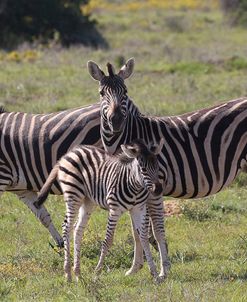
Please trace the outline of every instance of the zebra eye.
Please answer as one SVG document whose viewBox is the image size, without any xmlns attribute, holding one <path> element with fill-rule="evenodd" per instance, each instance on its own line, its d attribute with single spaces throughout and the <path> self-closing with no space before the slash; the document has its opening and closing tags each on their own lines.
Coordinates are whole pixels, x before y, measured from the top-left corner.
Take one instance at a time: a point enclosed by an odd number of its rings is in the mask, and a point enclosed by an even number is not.
<svg viewBox="0 0 247 302">
<path fill-rule="evenodd" d="M 102 97 L 105 95 L 105 92 L 102 90 L 101 89 L 100 94 Z"/>
</svg>

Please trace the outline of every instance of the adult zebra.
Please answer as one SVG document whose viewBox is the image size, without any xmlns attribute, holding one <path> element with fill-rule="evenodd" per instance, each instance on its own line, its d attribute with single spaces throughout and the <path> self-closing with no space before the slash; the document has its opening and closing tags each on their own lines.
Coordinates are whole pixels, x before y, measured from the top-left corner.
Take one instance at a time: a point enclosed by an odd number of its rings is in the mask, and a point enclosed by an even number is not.
<svg viewBox="0 0 247 302">
<path fill-rule="evenodd" d="M 51 170 L 59 158 L 76 145 L 81 144 L 88 144 L 103 147 L 100 138 L 100 104 L 95 104 L 90 106 L 67 110 L 61 112 L 48 114 L 30 114 L 18 112 L 5 112 L 1 109 L 0 116 L 0 195 L 5 191 L 15 193 L 31 210 L 48 230 L 56 242 L 59 246 L 63 246 L 63 239 L 57 231 L 53 224 L 49 213 L 43 206 L 37 210 L 33 203 L 37 198 L 37 193 L 43 185 Z M 52 194 L 61 194 L 60 187 L 56 183 L 52 188 Z"/>
<path fill-rule="evenodd" d="M 233 182 L 239 172 L 246 169 L 247 151 L 247 98 L 237 99 L 212 107 L 177 116 L 161 117 L 144 116 L 128 97 L 124 79 L 132 74 L 134 66 L 134 60 L 130 59 L 122 69 L 116 75 L 111 64 L 107 64 L 109 76 L 106 76 L 96 63 L 89 61 L 88 66 L 89 72 L 93 79 L 99 81 L 100 86 L 101 116 L 101 135 L 105 149 L 112 153 L 120 145 L 138 138 L 143 139 L 145 143 L 158 142 L 163 137 L 165 142 L 159 158 L 160 167 L 162 172 L 160 176 L 163 181 L 163 195 L 181 198 L 193 198 L 204 197 L 218 192 Z M 141 246 L 135 233 L 135 255 L 132 267 L 129 273 L 136 272 L 143 265 L 143 256 Z M 153 200 L 149 204 L 149 212 L 152 218 Z M 162 201 L 154 203 L 162 210 Z"/>
</svg>

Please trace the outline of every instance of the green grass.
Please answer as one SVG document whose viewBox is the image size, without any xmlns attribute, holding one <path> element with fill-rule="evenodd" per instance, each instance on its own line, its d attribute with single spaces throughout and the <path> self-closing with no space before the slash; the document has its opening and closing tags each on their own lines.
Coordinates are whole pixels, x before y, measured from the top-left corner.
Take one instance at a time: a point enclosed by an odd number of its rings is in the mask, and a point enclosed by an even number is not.
<svg viewBox="0 0 247 302">
<path fill-rule="evenodd" d="M 49 235 L 25 206 L 10 194 L 3 194 L 0 205 L 0 301 L 180 301 L 230 301 L 234 302 L 247 301 L 247 206 L 246 177 L 243 173 L 231 188 L 204 200 L 180 202 L 184 212 L 181 217 L 172 217 L 166 219 L 166 229 L 172 266 L 169 276 L 166 282 L 159 286 L 154 284 L 149 274 L 147 264 L 136 276 L 124 277 L 124 272 L 130 267 L 133 255 L 133 245 L 128 214 L 122 218 L 117 229 L 115 244 L 106 260 L 103 273 L 95 280 L 93 271 L 98 259 L 100 244 L 104 236 L 107 214 L 99 209 L 94 213 L 87 229 L 81 253 L 82 279 L 79 284 L 66 284 L 63 275 L 63 259 L 49 247 Z M 94 103 L 99 99 L 97 83 L 90 78 L 86 69 L 86 61 L 91 60 L 97 61 L 103 68 L 109 60 L 119 66 L 123 58 L 136 57 L 135 75 L 126 82 L 131 96 L 143 112 L 158 115 L 177 114 L 211 105 L 247 94 L 247 85 L 246 29 L 227 27 L 219 11 L 165 11 L 156 9 L 147 11 L 143 10 L 124 13 L 113 13 L 101 11 L 97 13 L 98 26 L 110 45 L 110 50 L 95 50 L 83 47 L 39 49 L 40 57 L 33 62 L 15 62 L 6 60 L 4 52 L 0 56 L 0 104 L 5 106 L 7 110 L 34 112 L 50 112 Z M 60 232 L 65 209 L 62 199 L 58 197 L 51 197 L 47 205 Z M 154 252 L 155 258 L 158 263 L 158 254 Z"/>
<path fill-rule="evenodd" d="M 246 231 L 247 217 L 247 207 L 243 198 L 246 193 L 243 189 L 237 190 L 229 189 L 206 200 L 198 201 L 200 207 L 195 210 L 195 203 L 190 201 L 180 203 L 188 208 L 181 217 L 172 217 L 166 219 L 166 229 L 172 268 L 167 281 L 161 285 L 155 285 L 149 274 L 147 265 L 135 276 L 125 277 L 124 272 L 130 267 L 133 255 L 133 245 L 130 230 L 130 223 L 128 215 L 124 215 L 119 223 L 114 244 L 109 255 L 106 260 L 103 273 L 96 279 L 93 271 L 98 259 L 100 244 L 104 236 L 107 214 L 104 210 L 97 210 L 92 216 L 85 234 L 81 253 L 82 277 L 80 283 L 67 284 L 63 276 L 63 259 L 48 246 L 48 234 L 30 212 L 12 194 L 6 194 L 2 199 L 0 208 L 1 214 L 0 247 L 0 301 L 28 301 L 32 299 L 36 301 L 74 301 L 81 299 L 87 301 L 216 301 L 246 301 L 247 279 L 246 261 L 247 257 L 247 235 Z M 63 218 L 64 208 L 62 198 L 52 196 L 47 203 L 48 207 L 57 226 L 61 229 L 60 225 Z M 201 219 L 204 212 L 198 216 L 190 214 L 204 209 L 214 213 Z M 159 259 L 157 253 L 153 251 L 157 264 Z"/>
</svg>

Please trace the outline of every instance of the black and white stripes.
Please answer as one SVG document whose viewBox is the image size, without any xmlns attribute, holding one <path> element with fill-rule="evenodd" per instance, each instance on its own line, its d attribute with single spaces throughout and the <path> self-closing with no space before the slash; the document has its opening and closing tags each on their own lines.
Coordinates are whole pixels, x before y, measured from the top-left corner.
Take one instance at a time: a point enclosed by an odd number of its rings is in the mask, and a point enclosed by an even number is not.
<svg viewBox="0 0 247 302">
<path fill-rule="evenodd" d="M 120 116 L 121 122 L 116 128 L 109 120 L 101 118 L 101 136 L 104 147 L 109 153 L 114 153 L 118 146 L 138 138 L 143 139 L 145 143 L 157 142 L 163 137 L 164 143 L 162 151 L 158 158 L 161 172 L 160 177 L 163 183 L 163 195 L 181 198 L 193 198 L 204 197 L 218 192 L 232 183 L 240 171 L 246 171 L 247 149 L 247 98 L 236 99 L 216 106 L 177 116 L 161 117 L 154 117 L 143 115 L 128 97 L 126 86 L 122 81 L 133 73 L 134 60 L 130 59 L 118 74 L 112 73 L 113 69 L 108 63 L 109 76 L 105 76 L 96 63 L 88 62 L 90 76 L 99 81 L 101 94 L 101 105 L 104 109 L 104 115 L 109 117 L 115 114 L 114 108 L 118 108 L 118 112 L 122 110 L 125 112 L 124 118 Z M 141 245 L 136 242 L 135 255 L 132 273 L 140 268 L 137 263 L 142 263 Z M 114 94 L 114 105 L 104 99 L 105 92 Z M 152 216 L 153 200 L 147 202 L 150 216 Z M 154 205 L 162 211 L 162 201 Z M 113 88 L 112 82 L 117 83 L 114 89 L 109 89 L 103 82 Z M 108 100 L 112 99 L 108 95 Z"/>
<path fill-rule="evenodd" d="M 110 156 L 103 150 L 88 146 L 80 146 L 67 153 L 58 163 L 54 168 L 40 192 L 38 199 L 35 203 L 37 207 L 41 206 L 46 199 L 53 183 L 57 178 L 64 195 L 67 210 L 63 226 L 63 234 L 65 250 L 65 273 L 68 280 L 71 280 L 70 253 L 70 235 L 76 216 L 78 217 L 74 235 L 75 252 L 74 269 L 77 278 L 80 273 L 80 243 L 83 230 L 95 204 L 109 211 L 107 230 L 105 240 L 103 241 L 100 258 L 96 270 L 98 271 L 102 268 L 103 262 L 109 248 L 111 246 L 116 225 L 119 218 L 125 211 L 130 211 L 133 224 L 146 255 L 147 260 L 152 275 L 156 278 L 158 274 L 152 258 L 149 246 L 147 233 L 148 225 L 146 206 L 146 201 L 151 191 L 154 196 L 159 196 L 162 192 L 162 187 L 158 180 L 159 169 L 157 157 L 163 145 L 163 141 L 157 146 L 150 151 L 144 143 L 140 140 L 126 145 L 122 145 L 123 154 L 116 156 Z M 158 218 L 153 223 L 157 225 L 157 231 L 161 233 L 159 242 L 161 257 L 161 263 L 168 263 L 163 234 L 163 217 L 158 214 Z M 160 278 L 165 278 L 167 271 L 167 267 L 162 267 Z"/>
<path fill-rule="evenodd" d="M 104 148 L 113 154 L 119 145 L 133 140 L 137 138 L 143 139 L 145 143 L 156 142 L 163 138 L 165 141 L 159 160 L 163 174 L 164 188 L 164 195 L 182 198 L 194 198 L 207 196 L 216 193 L 233 182 L 237 174 L 246 167 L 247 151 L 247 98 L 243 98 L 224 103 L 213 107 L 177 116 L 161 117 L 156 117 L 146 116 L 140 113 L 138 109 L 128 97 L 126 93 L 126 86 L 116 79 L 120 78 L 119 74 L 114 74 L 114 76 L 104 76 L 100 80 L 100 91 L 104 90 L 102 94 L 111 93 L 115 96 L 115 107 L 121 108 L 122 104 L 125 114 L 121 128 L 114 129 L 114 125 L 104 119 L 101 119 L 101 134 Z M 114 115 L 111 103 L 105 101 L 104 97 L 101 96 L 101 106 L 104 107 L 105 116 Z M 115 90 L 109 89 L 101 82 L 106 82 L 105 78 L 107 78 L 107 83 L 113 81 L 118 84 Z M 119 95 L 119 91 L 125 92 L 125 95 Z M 133 62 L 129 68 L 133 71 Z M 94 68 L 99 68 L 95 63 Z M 128 61 L 126 65 L 128 69 Z"/>
<path fill-rule="evenodd" d="M 62 245 L 62 239 L 53 225 L 49 214 L 43 206 L 38 210 L 33 206 L 33 202 L 37 197 L 37 193 L 43 185 L 52 168 L 60 157 L 65 154 L 68 150 L 79 144 L 92 144 L 102 146 L 100 138 L 100 110 L 99 103 L 91 106 L 64 111 L 56 113 L 36 115 L 18 112 L 4 112 L 1 109 L 0 118 L 0 194 L 6 191 L 13 192 L 35 213 L 42 223 L 47 227 L 57 244 Z M 56 194 L 62 194 L 57 183 L 52 188 L 52 192 Z"/>
</svg>

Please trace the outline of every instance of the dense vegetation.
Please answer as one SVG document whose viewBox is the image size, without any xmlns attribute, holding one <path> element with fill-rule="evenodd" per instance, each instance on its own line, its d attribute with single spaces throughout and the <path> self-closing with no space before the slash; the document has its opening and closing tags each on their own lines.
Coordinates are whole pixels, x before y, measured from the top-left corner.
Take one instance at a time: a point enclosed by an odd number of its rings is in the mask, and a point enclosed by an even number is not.
<svg viewBox="0 0 247 302">
<path fill-rule="evenodd" d="M 65 46 L 68 46 L 74 43 L 81 43 L 87 45 L 99 46 L 103 41 L 103 40 L 96 29 L 95 22 L 90 21 L 88 15 L 83 15 L 81 9 L 88 1 L 84 0 L 69 1 L 61 0 L 45 0 L 39 1 L 17 0 L 3 0 L 0 5 L 0 47 L 3 47 L 4 49 L 13 48 L 25 41 L 32 41 L 47 42 L 52 39 L 53 39 Z"/>
<path fill-rule="evenodd" d="M 109 50 L 74 47 L 63 49 L 51 45 L 50 49 L 42 47 L 30 50 L 27 46 L 10 53 L 0 52 L 0 105 L 4 105 L 6 109 L 31 112 L 49 112 L 88 104 L 98 101 L 98 86 L 90 77 L 86 69 L 86 63 L 89 59 L 97 61 L 103 68 L 109 60 L 119 67 L 124 59 L 134 56 L 136 60 L 136 68 L 134 76 L 126 82 L 128 86 L 130 95 L 144 113 L 159 115 L 177 114 L 211 105 L 242 96 L 247 94 L 247 82 L 246 32 L 244 28 L 228 27 L 220 9 L 177 9 L 170 10 L 154 6 L 152 8 L 128 9 L 127 3 L 124 9 L 112 11 L 112 7 L 96 9 L 91 12 L 98 20 L 100 30 L 109 43 Z M 49 235 L 23 204 L 10 194 L 3 194 L 0 205 L 0 301 L 7 301 L 198 301 L 225 301 L 246 302 L 247 282 L 247 194 L 246 189 L 247 179 L 243 173 L 232 187 L 210 198 L 193 201 L 178 201 L 182 210 L 182 215 L 166 218 L 166 228 L 172 267 L 170 274 L 166 282 L 159 286 L 154 284 L 145 265 L 142 271 L 135 276 L 124 277 L 124 273 L 131 264 L 133 253 L 133 245 L 128 214 L 122 218 L 117 229 L 115 243 L 106 261 L 104 271 L 99 278 L 94 278 L 93 270 L 97 262 L 100 246 L 105 230 L 107 213 L 97 209 L 90 222 L 84 238 L 82 252 L 82 278 L 79 284 L 66 284 L 63 275 L 63 259 L 51 249 L 48 243 Z M 57 226 L 60 230 L 65 209 L 61 197 L 50 197 L 47 205 Z M 159 256 L 154 252 L 157 262 Z"/>
<path fill-rule="evenodd" d="M 247 0 L 221 0 L 221 4 L 224 11 L 225 11 L 228 18 L 229 23 L 232 25 L 241 25 L 247 27 Z"/>
</svg>

